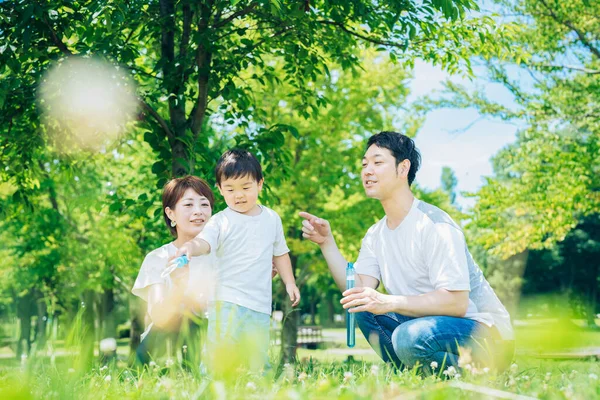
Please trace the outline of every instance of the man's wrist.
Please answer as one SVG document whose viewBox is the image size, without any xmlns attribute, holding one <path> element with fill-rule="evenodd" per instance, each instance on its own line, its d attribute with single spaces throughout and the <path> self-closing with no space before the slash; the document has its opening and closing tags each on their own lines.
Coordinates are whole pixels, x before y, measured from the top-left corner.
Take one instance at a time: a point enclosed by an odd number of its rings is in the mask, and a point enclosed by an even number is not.
<svg viewBox="0 0 600 400">
<path fill-rule="evenodd" d="M 328 248 L 335 247 L 335 241 L 333 235 L 330 235 L 321 243 L 319 245 L 322 251 L 324 251 L 328 249 Z"/>
<path fill-rule="evenodd" d="M 403 315 L 404 306 L 406 301 L 406 297 L 398 295 L 384 295 L 387 297 L 387 301 L 385 301 L 385 309 L 386 313 L 397 313 Z"/>
</svg>

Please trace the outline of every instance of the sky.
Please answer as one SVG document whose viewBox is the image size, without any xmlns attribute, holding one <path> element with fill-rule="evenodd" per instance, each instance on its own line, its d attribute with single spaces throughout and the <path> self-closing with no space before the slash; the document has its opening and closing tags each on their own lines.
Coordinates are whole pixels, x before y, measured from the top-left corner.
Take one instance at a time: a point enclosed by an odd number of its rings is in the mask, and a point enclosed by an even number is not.
<svg viewBox="0 0 600 400">
<path fill-rule="evenodd" d="M 460 192 L 474 192 L 484 184 L 484 177 L 493 175 L 492 166 L 490 160 L 492 156 L 505 146 L 515 141 L 517 129 L 516 125 L 489 118 L 480 119 L 481 115 L 474 109 L 441 109 L 429 113 L 424 124 L 414 139 L 422 157 L 422 165 L 416 176 L 416 181 L 420 187 L 434 189 L 441 186 L 441 171 L 444 166 L 450 167 L 454 172 L 458 181 L 457 188 L 457 203 L 464 208 L 470 208 L 476 201 L 472 198 L 465 198 Z M 489 98 L 510 106 L 514 101 L 510 92 L 500 84 L 490 83 L 482 79 L 471 82 L 463 78 L 450 76 L 439 68 L 417 60 L 413 73 L 414 77 L 410 82 L 411 94 L 408 99 L 411 103 L 421 96 L 438 94 L 443 88 L 442 83 L 448 79 L 474 89 L 476 85 L 484 85 L 486 93 Z"/>
</svg>

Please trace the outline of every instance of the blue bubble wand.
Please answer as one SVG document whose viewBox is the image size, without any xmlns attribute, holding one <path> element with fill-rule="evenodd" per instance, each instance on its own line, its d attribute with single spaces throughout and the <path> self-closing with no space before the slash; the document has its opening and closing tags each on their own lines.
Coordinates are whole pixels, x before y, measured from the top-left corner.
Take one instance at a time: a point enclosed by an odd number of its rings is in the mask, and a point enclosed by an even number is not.
<svg viewBox="0 0 600 400">
<path fill-rule="evenodd" d="M 347 339 L 347 346 L 351 348 L 355 346 L 355 317 L 356 317 L 354 313 L 350 313 L 348 308 L 346 317 Z M 353 266 L 353 263 L 349 262 L 346 269 L 346 278 L 347 282 L 346 287 L 347 290 L 355 287 L 355 270 Z"/>
<path fill-rule="evenodd" d="M 173 260 L 172 264 L 168 267 L 161 273 L 161 277 L 164 278 L 171 274 L 174 270 L 178 268 L 182 268 L 184 266 L 189 263 L 189 261 L 188 257 L 184 254 L 185 255 L 180 256 Z"/>
</svg>

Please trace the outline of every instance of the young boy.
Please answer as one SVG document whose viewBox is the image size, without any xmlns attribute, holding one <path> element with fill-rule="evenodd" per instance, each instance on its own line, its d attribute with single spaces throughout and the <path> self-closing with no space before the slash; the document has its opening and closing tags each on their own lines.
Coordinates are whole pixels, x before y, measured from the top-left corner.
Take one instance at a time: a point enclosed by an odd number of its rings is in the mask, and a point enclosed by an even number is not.
<svg viewBox="0 0 600 400">
<path fill-rule="evenodd" d="M 276 212 L 256 203 L 263 184 L 262 170 L 259 161 L 248 150 L 233 149 L 228 151 L 221 156 L 215 168 L 217 186 L 228 207 L 212 217 L 198 236 L 180 247 L 176 256 L 186 255 L 190 258 L 214 252 L 217 257 L 217 269 L 218 283 L 215 292 L 215 301 L 209 304 L 209 342 L 213 349 L 215 344 L 231 342 L 238 343 L 245 338 L 251 337 L 253 348 L 257 350 L 260 364 L 267 365 L 269 340 L 270 317 L 272 306 L 272 266 L 274 265 L 284 284 L 294 307 L 299 303 L 300 293 L 296 285 L 280 218 Z"/>
</svg>

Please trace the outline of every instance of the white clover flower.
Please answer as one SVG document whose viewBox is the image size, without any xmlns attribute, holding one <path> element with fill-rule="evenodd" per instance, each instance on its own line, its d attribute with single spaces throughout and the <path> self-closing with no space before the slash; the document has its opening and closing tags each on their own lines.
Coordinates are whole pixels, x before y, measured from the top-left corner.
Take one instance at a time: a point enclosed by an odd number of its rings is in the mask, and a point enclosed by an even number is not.
<svg viewBox="0 0 600 400">
<path fill-rule="evenodd" d="M 598 375 L 594 374 L 595 373 L 591 373 L 587 376 L 592 380 L 598 380 Z"/>
<path fill-rule="evenodd" d="M 348 371 L 344 373 L 344 382 L 347 382 L 353 378 L 353 373 L 349 371 Z"/>
<path fill-rule="evenodd" d="M 445 375 L 449 377 L 452 377 L 456 375 L 457 373 L 457 372 L 454 366 L 450 366 L 442 373 Z"/>
<path fill-rule="evenodd" d="M 462 375 L 459 373 L 455 375 L 454 378 L 456 379 L 460 379 Z"/>
<path fill-rule="evenodd" d="M 432 361 L 430 365 L 430 367 L 434 370 L 436 370 L 438 367 L 438 363 L 436 361 Z"/>
<path fill-rule="evenodd" d="M 112 379 L 111 375 L 107 375 L 106 377 L 105 375 L 104 381 L 106 382 L 110 382 Z"/>
<path fill-rule="evenodd" d="M 482 370 L 484 374 L 488 374 L 490 372 L 490 368 L 486 367 L 485 366 Z"/>
<path fill-rule="evenodd" d="M 379 366 L 377 365 L 372 365 L 371 368 L 371 374 L 374 375 L 378 375 L 379 371 Z"/>
<path fill-rule="evenodd" d="M 578 373 L 578 372 L 574 370 L 573 369 L 569 375 L 569 379 L 573 379 Z"/>
<path fill-rule="evenodd" d="M 513 363 L 510 367 L 510 371 L 514 373 L 516 373 L 518 370 L 518 365 L 515 363 Z"/>
<path fill-rule="evenodd" d="M 110 353 L 116 351 L 117 347 L 117 342 L 115 338 L 106 338 L 101 340 L 99 345 L 101 353 Z"/>
<path fill-rule="evenodd" d="M 170 358 L 166 360 L 165 365 L 167 367 L 172 367 L 170 366 L 174 365 L 174 360 Z"/>
<path fill-rule="evenodd" d="M 101 367 L 99 371 L 102 372 L 108 369 L 108 367 L 109 366 L 105 365 Z"/>
<path fill-rule="evenodd" d="M 301 372 L 298 376 L 297 379 L 299 382 L 303 382 L 307 378 L 307 374 L 305 372 Z"/>
<path fill-rule="evenodd" d="M 253 391 L 256 391 L 257 387 L 255 383 L 253 382 L 248 382 L 246 386 L 246 389 Z"/>
<path fill-rule="evenodd" d="M 529 380 L 529 376 L 528 375 L 524 375 L 523 377 L 522 375 L 522 379 L 523 381 L 527 381 Z"/>
<path fill-rule="evenodd" d="M 458 361 L 458 366 L 462 368 L 466 365 L 470 364 L 472 362 L 471 351 L 470 349 L 461 347 L 460 350 L 460 355 Z"/>
<path fill-rule="evenodd" d="M 153 368 L 157 367 L 157 365 L 155 361 L 150 361 L 148 365 L 150 366 L 148 367 L 153 367 Z"/>
</svg>

